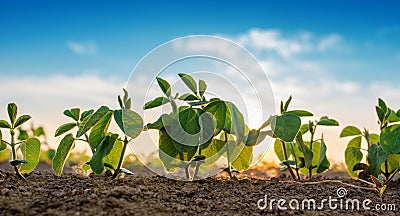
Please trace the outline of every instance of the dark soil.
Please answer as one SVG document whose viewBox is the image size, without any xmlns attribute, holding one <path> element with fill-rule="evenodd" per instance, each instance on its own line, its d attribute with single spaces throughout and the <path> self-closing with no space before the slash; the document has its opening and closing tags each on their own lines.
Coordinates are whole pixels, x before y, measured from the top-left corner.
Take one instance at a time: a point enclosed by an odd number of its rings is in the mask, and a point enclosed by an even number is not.
<svg viewBox="0 0 400 216">
<path fill-rule="evenodd" d="M 21 181 L 12 173 L 8 171 L 0 171 L 0 211 L 0 215 L 133 215 L 250 215 L 269 214 L 292 215 L 378 215 L 382 214 L 389 215 L 399 214 L 399 210 L 389 211 L 363 210 L 361 203 L 360 210 L 346 210 L 344 204 L 342 209 L 331 210 L 326 202 L 324 210 L 278 210 L 276 202 L 272 209 L 259 210 L 256 203 L 267 194 L 268 200 L 285 198 L 288 203 L 290 199 L 298 199 L 300 203 L 304 199 L 315 199 L 319 204 L 323 198 L 337 198 L 337 189 L 341 187 L 347 189 L 348 193 L 342 200 L 359 198 L 360 202 L 366 199 L 372 200 L 370 207 L 374 208 L 376 203 L 380 203 L 379 196 L 364 183 L 349 179 L 335 180 L 324 180 L 320 176 L 317 183 L 298 183 L 275 178 L 264 180 L 241 176 L 231 179 L 224 176 L 210 178 L 193 182 L 176 181 L 157 176 L 130 176 L 112 181 L 108 177 L 98 176 L 86 176 L 70 173 L 58 178 L 48 171 L 35 171 L 30 174 L 26 174 L 27 181 Z M 387 190 L 384 196 L 383 203 L 390 204 L 396 204 L 396 208 L 400 208 L 400 192 L 399 181 L 395 180 Z M 287 202 L 285 207 L 289 207 Z"/>
</svg>

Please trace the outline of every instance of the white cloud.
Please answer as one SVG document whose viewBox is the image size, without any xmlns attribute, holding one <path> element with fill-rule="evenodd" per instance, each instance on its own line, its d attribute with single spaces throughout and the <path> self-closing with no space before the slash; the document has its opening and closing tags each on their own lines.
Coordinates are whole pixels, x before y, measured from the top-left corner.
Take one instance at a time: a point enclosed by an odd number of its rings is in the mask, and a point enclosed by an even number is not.
<svg viewBox="0 0 400 216">
<path fill-rule="evenodd" d="M 77 54 L 83 54 L 92 55 L 96 55 L 97 53 L 97 46 L 94 42 L 90 41 L 85 43 L 81 43 L 73 41 L 69 41 L 66 45 L 72 51 Z"/>
<path fill-rule="evenodd" d="M 322 51 L 323 52 L 329 50 L 336 50 L 340 49 L 342 41 L 343 40 L 341 36 L 337 34 L 330 34 L 330 35 L 322 37 L 319 41 L 317 45 L 318 50 Z"/>
</svg>

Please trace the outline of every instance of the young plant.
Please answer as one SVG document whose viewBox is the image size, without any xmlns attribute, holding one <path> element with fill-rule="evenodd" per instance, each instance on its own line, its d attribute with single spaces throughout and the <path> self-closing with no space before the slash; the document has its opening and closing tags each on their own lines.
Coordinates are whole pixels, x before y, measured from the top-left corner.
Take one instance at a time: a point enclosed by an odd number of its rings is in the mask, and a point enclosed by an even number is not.
<svg viewBox="0 0 400 216">
<path fill-rule="evenodd" d="M 325 171 L 329 168 L 330 164 L 326 156 L 326 152 L 327 148 L 323 136 L 319 139 L 315 139 L 315 134 L 318 126 L 339 126 L 338 122 L 325 116 L 321 117 L 319 121 L 310 121 L 306 124 L 301 125 L 301 117 L 310 117 L 314 115 L 312 113 L 304 110 L 287 110 L 293 97 L 290 97 L 285 103 L 281 102 L 280 108 L 281 114 L 273 117 L 271 121 L 271 127 L 275 138 L 277 138 L 274 144 L 274 150 L 281 162 L 282 167 L 281 170 L 288 170 L 295 181 L 302 181 L 299 172 L 308 174 L 310 182 L 314 173 L 321 173 Z M 310 141 L 306 143 L 303 139 L 303 135 L 309 132 L 310 134 Z M 293 169 L 297 172 L 295 176 Z"/>
<path fill-rule="evenodd" d="M 184 74 L 179 74 L 181 79 L 191 92 L 179 96 L 179 94 L 172 96 L 170 84 L 164 79 L 157 77 L 157 81 L 164 95 L 146 103 L 143 109 L 151 109 L 166 104 L 170 104 L 172 109 L 171 113 L 161 115 L 156 122 L 147 124 L 146 129 L 154 129 L 159 130 L 159 156 L 167 170 L 173 170 L 177 168 L 184 168 L 186 177 L 188 179 L 196 179 L 201 165 L 204 164 L 209 165 L 215 162 L 222 156 L 227 158 L 227 168 L 225 169 L 232 178 L 232 173 L 247 169 L 251 162 L 253 150 L 253 146 L 259 144 L 266 136 L 265 131 L 255 130 L 250 130 L 246 125 L 242 114 L 234 103 L 216 98 L 207 99 L 205 95 L 207 85 L 202 79 L 197 82 L 190 75 Z M 176 101 L 184 101 L 184 105 L 178 107 Z M 189 167 L 194 167 L 193 178 L 191 176 Z"/>
<path fill-rule="evenodd" d="M 25 140 L 16 141 L 16 130 L 21 129 L 19 128 L 32 117 L 28 115 L 23 115 L 17 118 L 17 105 L 13 103 L 9 103 L 7 108 L 8 114 L 10 121 L 0 120 L 0 128 L 8 129 L 10 134 L 10 142 L 5 141 L 2 136 L 2 132 L 0 130 L 0 151 L 6 150 L 7 145 L 11 147 L 12 159 L 9 161 L 14 170 L 16 174 L 20 179 L 25 180 L 24 176 L 20 173 L 27 173 L 33 171 L 37 165 L 39 161 L 40 149 L 40 141 L 36 138 L 29 138 Z M 23 159 L 18 159 L 18 148 L 20 148 L 21 154 L 22 152 Z"/>
<path fill-rule="evenodd" d="M 89 146 L 93 154 L 89 162 L 84 165 L 83 169 L 89 169 L 98 174 L 104 173 L 105 168 L 113 171 L 112 179 L 115 179 L 119 173 L 123 172 L 127 174 L 132 174 L 129 170 L 122 168 L 122 164 L 126 148 L 130 141 L 139 136 L 143 128 L 143 120 L 137 113 L 131 110 L 131 98 L 128 97 L 128 93 L 124 88 L 124 95 L 122 99 L 119 95 L 118 100 L 120 109 L 114 110 L 110 110 L 107 106 L 103 106 L 95 111 L 91 110 L 85 111 L 80 114 L 80 109 L 76 108 L 64 111 L 64 114 L 74 120 L 61 126 L 56 130 L 55 137 L 61 135 L 75 128 L 77 129 L 76 136 L 71 133 L 64 136 L 59 145 L 53 161 L 53 169 L 57 175 L 61 175 L 65 163 L 69 154 L 75 146 L 76 141 L 86 142 Z M 124 134 L 122 138 L 116 133 L 109 132 L 108 130 L 112 117 Z"/>
<path fill-rule="evenodd" d="M 399 138 L 400 134 L 400 110 L 396 112 L 388 107 L 382 99 L 378 99 L 378 105 L 375 107 L 378 118 L 378 122 L 380 130 L 380 134 L 370 134 L 366 128 L 363 132 L 355 126 L 348 126 L 343 129 L 339 137 L 353 137 L 348 144 L 345 153 L 345 161 L 349 174 L 353 177 L 357 177 L 362 180 L 371 180 L 373 185 L 380 194 L 381 198 L 388 184 L 398 172 L 400 168 L 400 142 Z M 366 140 L 367 148 L 362 148 L 362 139 Z M 362 162 L 365 154 L 366 156 L 366 162 Z"/>
</svg>

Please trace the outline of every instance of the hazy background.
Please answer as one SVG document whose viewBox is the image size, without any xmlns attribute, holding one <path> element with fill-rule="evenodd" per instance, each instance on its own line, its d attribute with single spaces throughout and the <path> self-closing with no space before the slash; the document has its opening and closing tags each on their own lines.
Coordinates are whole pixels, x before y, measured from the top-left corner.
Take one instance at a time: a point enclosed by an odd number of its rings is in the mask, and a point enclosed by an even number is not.
<svg viewBox="0 0 400 216">
<path fill-rule="evenodd" d="M 316 117 L 327 115 L 338 120 L 342 125 L 338 128 L 324 129 L 328 147 L 328 156 L 336 162 L 342 162 L 346 141 L 338 138 L 341 129 L 348 124 L 369 128 L 373 132 L 377 132 L 377 127 L 374 107 L 378 97 L 384 98 L 393 109 L 400 108 L 400 90 L 398 86 L 400 79 L 400 1 L 281 1 L 247 2 L 217 1 L 172 2 L 142 1 L 137 3 L 132 1 L 39 1 L 0 1 L 0 118 L 6 118 L 6 104 L 12 101 L 18 104 L 21 112 L 31 114 L 36 125 L 44 125 L 50 135 L 54 134 L 56 127 L 68 120 L 62 115 L 63 109 L 75 107 L 94 108 L 104 104 L 117 108 L 116 97 L 125 85 L 133 68 L 146 53 L 171 39 L 196 34 L 216 35 L 231 39 L 248 49 L 259 61 L 270 80 L 277 102 L 293 94 L 292 108 L 303 108 L 314 112 Z M 135 95 L 146 93 L 145 84 L 131 93 L 135 102 Z M 143 83 L 154 78 L 150 75 L 142 74 Z M 54 147 L 59 140 L 49 136 L 51 142 Z M 267 154 L 265 160 L 275 160 L 273 154 Z M 144 104 L 135 104 L 135 108 L 139 108 Z M 158 89 L 154 88 L 155 93 L 161 93 Z"/>
</svg>

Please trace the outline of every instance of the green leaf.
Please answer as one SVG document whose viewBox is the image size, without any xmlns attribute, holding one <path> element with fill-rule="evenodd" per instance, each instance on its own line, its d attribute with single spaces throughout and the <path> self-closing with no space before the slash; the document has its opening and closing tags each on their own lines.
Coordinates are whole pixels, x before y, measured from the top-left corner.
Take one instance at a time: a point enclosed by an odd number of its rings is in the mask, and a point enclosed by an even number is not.
<svg viewBox="0 0 400 216">
<path fill-rule="evenodd" d="M 115 110 L 114 113 L 114 118 L 119 127 L 124 133 L 126 135 L 133 139 L 140 135 L 140 134 L 143 129 L 143 120 L 140 115 L 135 112 L 131 110 Z"/>
<path fill-rule="evenodd" d="M 275 116 L 274 120 L 272 120 L 272 129 L 275 136 L 282 140 L 286 142 L 292 142 L 295 138 L 300 128 L 301 122 L 300 118 L 296 115 L 292 114 L 284 114 L 279 116 Z"/>
<path fill-rule="evenodd" d="M 237 144 L 242 142 L 243 140 L 244 142 L 245 134 L 245 124 L 243 115 L 237 107 L 236 105 L 230 102 L 225 102 L 226 104 L 227 110 L 226 114 L 227 113 L 225 122 L 224 131 L 225 129 L 228 133 L 233 134 L 237 137 L 236 142 Z"/>
<path fill-rule="evenodd" d="M 324 116 L 322 117 L 321 117 L 317 124 L 319 125 L 330 126 L 339 126 L 339 124 L 336 120 L 332 119 L 328 118 L 330 117 Z"/>
<path fill-rule="evenodd" d="M 77 124 L 74 122 L 70 123 L 67 123 L 62 125 L 58 128 L 57 129 L 55 133 L 55 137 L 56 137 L 65 133 L 74 128 Z"/>
<path fill-rule="evenodd" d="M 76 121 L 80 120 L 79 119 L 80 112 L 80 108 L 73 108 L 69 110 L 66 110 L 64 111 L 64 115 L 68 116 L 69 117 L 70 117 Z"/>
<path fill-rule="evenodd" d="M 376 112 L 379 120 L 379 122 L 384 122 L 385 115 L 385 111 L 384 111 L 378 106 L 374 107 L 376 108 Z"/>
<path fill-rule="evenodd" d="M 15 123 L 14 128 L 16 128 L 26 122 L 30 119 L 31 119 L 31 116 L 27 115 L 23 115 L 19 117 Z"/>
<path fill-rule="evenodd" d="M 201 80 L 199 80 L 199 93 L 200 97 L 203 97 L 205 92 L 206 92 L 207 87 L 207 83 L 206 85 L 205 81 Z"/>
<path fill-rule="evenodd" d="M 283 150 L 282 143 L 280 139 L 275 139 L 274 144 L 274 150 L 276 155 L 280 161 L 286 160 L 285 159 L 284 152 Z M 287 151 L 289 147 L 289 146 L 286 142 L 285 144 Z M 290 156 L 289 154 L 288 157 Z M 288 151 L 287 153 L 289 153 Z"/>
<path fill-rule="evenodd" d="M 195 94 L 197 94 L 197 84 L 195 80 L 189 75 L 182 73 L 177 74 L 179 75 L 182 80 L 191 91 Z"/>
<path fill-rule="evenodd" d="M 290 114 L 294 114 L 300 117 L 308 117 L 313 116 L 313 113 L 310 112 L 305 110 L 290 110 L 292 111 L 287 111 L 283 113 Z"/>
<path fill-rule="evenodd" d="M 232 163 L 232 168 L 233 166 L 236 170 L 240 172 L 248 169 L 251 163 L 253 155 L 253 147 L 251 146 L 244 146 L 242 150 L 235 160 Z"/>
<path fill-rule="evenodd" d="M 301 134 L 304 134 L 308 132 L 309 130 L 309 124 L 302 124 L 299 131 Z"/>
<path fill-rule="evenodd" d="M 214 135 L 215 135 L 219 134 L 222 129 L 224 128 L 226 119 L 227 107 L 224 101 L 216 101 L 207 105 L 203 110 L 208 113 L 209 113 L 214 117 L 216 122 L 215 127 Z"/>
<path fill-rule="evenodd" d="M 36 138 L 31 138 L 27 140 L 22 144 L 21 145 L 21 152 L 22 150 L 23 157 L 26 162 L 27 163 L 22 164 L 22 165 L 19 170 L 23 173 L 28 173 L 34 170 L 38 163 L 39 163 L 40 147 L 40 141 Z"/>
<path fill-rule="evenodd" d="M 46 135 L 45 134 L 45 132 L 43 127 L 39 127 L 33 130 L 34 136 L 38 137 Z"/>
<path fill-rule="evenodd" d="M 384 163 L 388 156 L 382 149 L 381 147 L 375 144 L 372 144 L 368 149 L 368 155 L 367 159 L 370 165 L 371 176 L 372 175 L 378 177 L 381 173 L 381 167 L 383 163 Z"/>
<path fill-rule="evenodd" d="M 194 102 L 189 102 L 187 103 L 191 106 L 199 106 L 208 104 L 212 101 L 196 101 Z"/>
<path fill-rule="evenodd" d="M 296 143 L 298 144 L 298 148 L 302 153 L 304 156 L 305 167 L 307 168 L 311 168 L 313 165 L 313 155 L 314 157 L 313 151 L 311 151 L 309 147 L 305 145 L 304 140 L 303 142 L 302 136 L 301 134 L 297 134 L 296 139 Z"/>
<path fill-rule="evenodd" d="M 14 103 L 9 103 L 7 108 L 9 117 L 10 119 L 11 125 L 14 125 L 16 119 L 17 113 L 17 105 Z"/>
<path fill-rule="evenodd" d="M 283 106 L 282 111 L 287 111 L 289 105 L 292 99 L 292 98 L 291 94 L 290 96 L 286 102 L 285 103 L 284 108 Z"/>
<path fill-rule="evenodd" d="M 399 122 L 400 121 L 400 117 L 398 116 L 397 115 L 395 111 L 389 109 L 390 113 L 390 114 L 388 119 L 389 123 Z"/>
<path fill-rule="evenodd" d="M 121 155 L 123 147 L 123 142 L 119 140 L 116 140 L 112 149 L 110 153 L 105 157 L 104 158 L 104 163 L 107 163 L 111 165 L 112 167 L 117 168 Z"/>
<path fill-rule="evenodd" d="M 346 127 L 342 130 L 342 131 L 340 135 L 340 137 L 344 137 L 351 136 L 362 135 L 362 132 L 356 127 L 352 126 L 348 126 Z"/>
<path fill-rule="evenodd" d="M 11 128 L 11 126 L 8 122 L 4 120 L 0 120 L 0 128 Z"/>
<path fill-rule="evenodd" d="M 211 143 L 206 147 L 204 148 L 202 148 L 202 154 L 206 157 L 204 165 L 207 166 L 212 165 L 221 157 L 224 152 L 223 150 L 225 146 L 225 142 L 222 140 L 216 139 L 212 139 Z"/>
<path fill-rule="evenodd" d="M 157 98 L 153 100 L 148 102 L 144 105 L 143 109 L 149 109 L 157 107 L 165 104 L 169 102 L 169 100 L 167 98 L 163 97 L 157 97 Z"/>
<path fill-rule="evenodd" d="M 80 137 L 83 135 L 95 125 L 104 115 L 108 113 L 109 109 L 108 107 L 104 106 L 102 106 L 87 119 L 87 121 L 83 121 L 80 125 L 76 137 Z"/>
<path fill-rule="evenodd" d="M 85 111 L 81 114 L 80 121 L 82 121 L 87 117 L 93 114 L 94 110 L 92 109 L 90 110 Z"/>
<path fill-rule="evenodd" d="M 0 152 L 6 149 L 7 148 L 7 144 L 3 141 L 0 141 Z"/>
<path fill-rule="evenodd" d="M 253 129 L 253 131 L 252 129 L 246 137 L 245 141 L 245 145 L 247 146 L 255 146 L 261 143 L 266 137 L 266 136 L 271 133 L 267 131 L 260 131 Z"/>
<path fill-rule="evenodd" d="M 327 158 L 326 154 L 327 148 L 325 142 L 322 140 L 320 144 L 320 153 L 318 162 L 317 166 L 316 173 L 321 173 L 329 169 L 330 165 L 330 163 Z"/>
<path fill-rule="evenodd" d="M 400 125 L 392 125 L 387 127 L 386 127 L 381 131 L 380 138 L 380 144 L 382 148 L 386 153 L 391 154 L 396 154 L 400 153 Z"/>
<path fill-rule="evenodd" d="M 370 140 L 372 144 L 378 144 L 380 141 L 380 136 L 377 134 L 370 134 Z"/>
<path fill-rule="evenodd" d="M 200 127 L 199 116 L 196 109 L 186 109 L 179 112 L 179 122 L 175 120 L 171 131 L 173 135 L 171 138 L 173 139 L 173 143 L 176 149 L 182 153 L 186 153 L 191 151 L 198 146 L 200 138 Z M 179 141 L 175 139 L 179 137 Z"/>
<path fill-rule="evenodd" d="M 157 121 L 153 123 L 150 123 L 146 125 L 146 129 L 155 129 L 159 130 L 164 127 L 171 126 L 173 123 L 174 119 L 168 114 L 162 114 L 158 120 L 157 118 Z"/>
<path fill-rule="evenodd" d="M 400 154 L 389 154 L 387 160 L 388 168 L 388 172 L 391 173 L 392 173 L 397 170 L 395 169 L 400 169 Z M 385 163 L 383 163 L 381 168 L 382 170 L 386 170 L 385 165 Z"/>
<path fill-rule="evenodd" d="M 74 146 L 74 142 L 75 140 L 72 134 L 67 134 L 61 141 L 58 147 L 52 163 L 52 167 L 56 175 L 59 176 L 62 174 L 63 168 L 66 161 L 70 152 L 71 152 Z"/>
<path fill-rule="evenodd" d="M 161 89 L 167 97 L 170 97 L 171 95 L 171 88 L 169 83 L 165 80 L 159 77 L 156 78 L 159 85 Z"/>
<path fill-rule="evenodd" d="M 111 119 L 113 112 L 111 111 L 109 111 L 95 124 L 90 132 L 89 137 L 89 144 L 92 149 L 96 149 L 97 147 L 103 139 L 106 134 L 111 121 Z"/>
<path fill-rule="evenodd" d="M 363 155 L 360 149 L 361 147 L 362 136 L 358 136 L 354 138 L 349 142 L 345 151 L 345 161 L 347 168 L 348 171 L 351 177 L 357 177 L 357 173 L 355 172 L 354 167 L 356 164 L 360 163 L 363 157 Z"/>
<path fill-rule="evenodd" d="M 379 107 L 384 111 L 385 114 L 388 110 L 388 108 L 385 102 L 380 98 L 378 98 L 378 103 Z"/>
<path fill-rule="evenodd" d="M 177 99 L 181 100 L 186 101 L 195 101 L 200 100 L 198 97 L 190 93 L 187 93 L 182 95 Z"/>
<path fill-rule="evenodd" d="M 271 122 L 274 118 L 274 116 L 270 115 L 272 116 L 269 116 L 267 120 L 260 126 L 258 130 L 261 130 L 265 128 L 271 124 Z"/>
<path fill-rule="evenodd" d="M 369 169 L 369 166 L 367 164 L 363 163 L 358 163 L 353 166 L 353 170 L 351 171 L 365 171 Z M 354 176 L 352 177 L 356 177 L 358 176 Z"/>
<path fill-rule="evenodd" d="M 25 130 L 23 130 L 19 128 L 19 133 L 17 139 L 23 141 L 21 140 L 25 140 L 29 139 L 29 136 L 27 131 Z"/>
<path fill-rule="evenodd" d="M 114 145 L 114 144 L 118 138 L 118 134 L 112 134 L 111 136 L 107 135 L 101 142 L 98 146 L 89 163 L 91 167 L 91 168 L 95 173 L 100 174 L 104 171 L 104 157 L 108 155 L 111 151 Z"/>
</svg>

